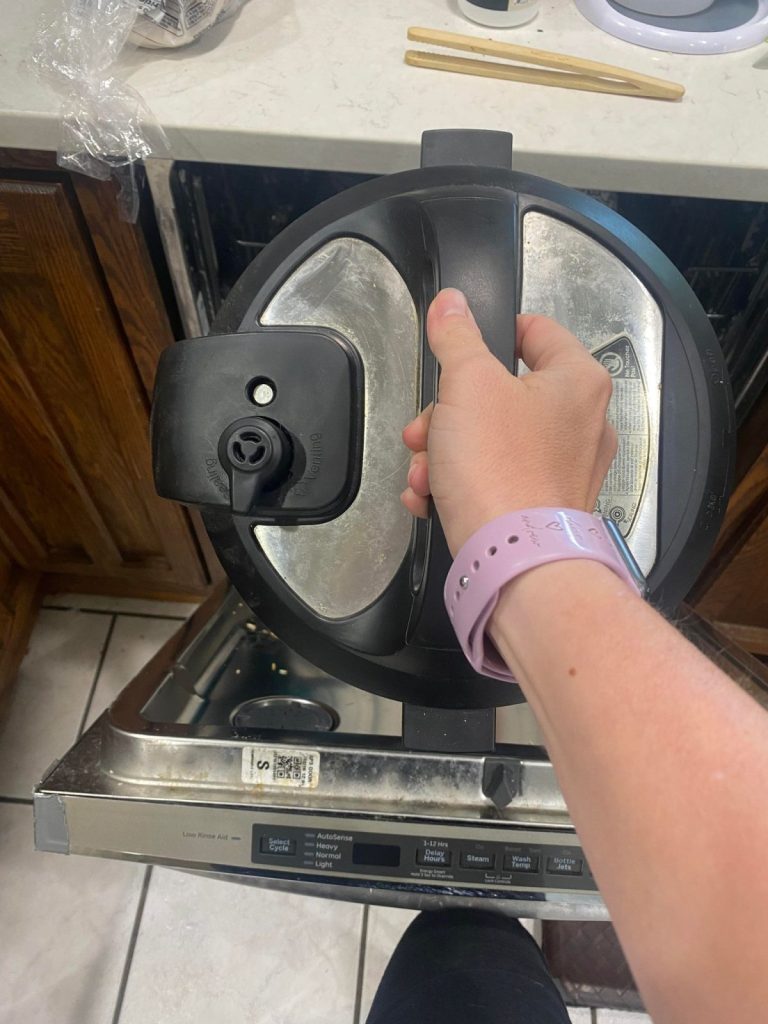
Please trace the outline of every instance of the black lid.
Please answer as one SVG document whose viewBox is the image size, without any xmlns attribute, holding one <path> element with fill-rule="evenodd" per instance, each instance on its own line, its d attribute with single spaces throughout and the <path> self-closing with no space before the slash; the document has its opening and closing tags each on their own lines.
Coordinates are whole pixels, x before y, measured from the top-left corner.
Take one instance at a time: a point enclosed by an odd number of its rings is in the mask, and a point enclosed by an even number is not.
<svg viewBox="0 0 768 1024">
<path fill-rule="evenodd" d="M 422 169 L 373 180 L 336 196 L 295 222 L 259 255 L 231 292 L 209 338 L 185 342 L 163 354 L 153 415 L 155 471 L 160 494 L 202 506 L 205 525 L 228 575 L 266 624 L 305 657 L 333 675 L 379 694 L 424 705 L 479 707 L 518 702 L 519 688 L 476 675 L 460 652 L 443 606 L 442 589 L 450 558 L 437 520 L 413 522 L 398 502 L 409 462 L 399 431 L 436 393 L 437 370 L 423 334 L 426 311 L 434 294 L 445 285 L 464 290 L 491 349 L 514 372 L 515 312 L 541 312 L 558 318 L 584 342 L 615 378 L 610 414 L 620 435 L 620 451 L 601 495 L 601 511 L 614 519 L 647 576 L 652 600 L 670 609 L 680 601 L 704 564 L 724 513 L 733 459 L 733 415 L 723 360 L 709 323 L 685 281 L 655 246 L 616 213 L 578 192 L 510 170 L 511 138 L 501 133 L 426 133 Z M 266 484 L 261 479 L 265 419 L 276 432 L 267 438 L 271 461 Z M 240 454 L 259 463 L 252 471 L 233 458 L 232 437 L 247 442 Z M 255 385 L 267 381 L 275 396 L 263 407 L 254 403 Z"/>
</svg>

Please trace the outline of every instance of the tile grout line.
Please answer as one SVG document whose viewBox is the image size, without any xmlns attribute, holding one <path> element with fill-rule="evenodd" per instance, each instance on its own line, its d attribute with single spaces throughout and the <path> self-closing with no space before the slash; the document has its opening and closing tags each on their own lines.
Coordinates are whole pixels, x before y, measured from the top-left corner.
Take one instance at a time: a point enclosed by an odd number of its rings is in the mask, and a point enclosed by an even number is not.
<svg viewBox="0 0 768 1024">
<path fill-rule="evenodd" d="M 42 605 L 42 610 L 48 610 L 66 612 L 70 612 L 74 611 L 86 614 L 113 616 L 123 616 L 131 618 L 143 618 L 183 622 L 187 621 L 187 616 L 123 610 L 94 609 L 82 608 L 74 606 Z"/>
<path fill-rule="evenodd" d="M 369 905 L 366 903 L 363 907 L 360 935 L 360 944 L 358 958 L 357 975 L 355 993 L 355 999 L 353 1013 L 353 1024 L 360 1024 L 360 1015 L 362 1007 L 362 1000 L 364 979 L 369 913 Z"/>
<path fill-rule="evenodd" d="M 152 875 L 152 866 L 146 867 L 127 950 L 118 990 L 111 1024 L 118 1024 L 122 1012 L 123 1004 L 142 919 Z"/>
<path fill-rule="evenodd" d="M 117 613 L 111 613 L 112 617 L 104 640 L 97 665 L 78 728 L 75 740 L 79 740 L 84 730 L 95 694 L 98 683 L 112 638 L 117 619 Z"/>
<path fill-rule="evenodd" d="M 96 688 L 101 672 L 115 625 L 117 613 L 110 613 L 112 618 L 102 645 L 97 665 L 81 717 L 75 737 L 75 741 L 79 740 L 83 732 L 92 703 Z M 0 796 L 0 802 L 34 805 L 34 801 L 30 798 L 24 798 Z M 68 610 L 66 609 L 50 609 L 54 610 Z M 88 612 L 83 614 L 92 614 Z"/>
</svg>

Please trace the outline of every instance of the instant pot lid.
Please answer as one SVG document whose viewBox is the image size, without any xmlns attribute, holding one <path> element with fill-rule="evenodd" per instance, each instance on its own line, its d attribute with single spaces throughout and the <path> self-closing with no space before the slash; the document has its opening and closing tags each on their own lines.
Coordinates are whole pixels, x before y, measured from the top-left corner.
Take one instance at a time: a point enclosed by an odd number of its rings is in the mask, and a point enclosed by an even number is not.
<svg viewBox="0 0 768 1024">
<path fill-rule="evenodd" d="M 619 450 L 600 496 L 600 510 L 616 522 L 648 579 L 651 600 L 669 609 L 680 601 L 704 564 L 725 510 L 732 464 L 733 416 L 723 360 L 709 323 L 685 281 L 654 245 L 614 212 L 581 194 L 548 181 L 511 172 L 511 137 L 500 132 L 433 132 L 423 136 L 422 169 L 369 181 L 324 203 L 291 225 L 256 258 L 229 295 L 210 337 L 180 343 L 163 353 L 152 419 L 156 484 L 160 494 L 202 507 L 206 528 L 228 575 L 262 619 L 302 655 L 339 678 L 389 697 L 426 705 L 479 708 L 522 700 L 519 688 L 474 674 L 459 649 L 442 603 L 442 586 L 451 560 L 437 520 L 413 521 L 399 502 L 409 463 L 400 435 L 403 426 L 435 396 L 438 372 L 424 335 L 426 309 L 440 287 L 457 286 L 466 293 L 490 348 L 514 371 L 516 311 L 546 313 L 568 326 L 611 373 L 615 385 L 609 415 L 619 434 Z"/>
</svg>

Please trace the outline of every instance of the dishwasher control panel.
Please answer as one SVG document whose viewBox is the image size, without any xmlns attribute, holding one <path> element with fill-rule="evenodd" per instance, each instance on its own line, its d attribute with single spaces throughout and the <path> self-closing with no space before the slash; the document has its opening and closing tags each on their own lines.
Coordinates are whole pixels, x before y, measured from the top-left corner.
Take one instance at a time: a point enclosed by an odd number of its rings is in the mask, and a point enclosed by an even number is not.
<svg viewBox="0 0 768 1024">
<path fill-rule="evenodd" d="M 537 843 L 434 836 L 413 834 L 380 833 L 340 828 L 310 828 L 261 823 L 251 826 L 251 861 L 255 866 L 283 871 L 323 873 L 334 876 L 360 877 L 471 887 L 476 886 L 594 891 L 597 887 L 581 848 L 577 845 L 553 842 L 551 836 Z"/>
</svg>

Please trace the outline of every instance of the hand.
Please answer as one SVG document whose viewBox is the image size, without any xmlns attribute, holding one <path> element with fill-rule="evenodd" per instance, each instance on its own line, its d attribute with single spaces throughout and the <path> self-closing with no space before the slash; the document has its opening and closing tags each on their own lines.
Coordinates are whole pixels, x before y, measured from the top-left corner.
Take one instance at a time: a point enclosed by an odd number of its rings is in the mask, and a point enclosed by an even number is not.
<svg viewBox="0 0 768 1024">
<path fill-rule="evenodd" d="M 462 292 L 445 288 L 433 301 L 427 316 L 428 342 L 441 367 L 437 404 L 428 407 L 402 431 L 405 443 L 413 453 L 403 503 L 415 516 L 427 516 L 429 495 L 433 498 L 453 556 L 478 528 L 500 515 L 519 509 L 544 506 L 593 510 L 606 473 L 617 451 L 616 433 L 605 419 L 612 388 L 610 376 L 566 329 L 546 317 L 527 315 L 517 317 L 517 352 L 531 372 L 517 379 L 488 350 Z"/>
</svg>

